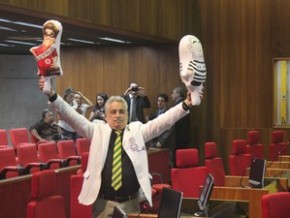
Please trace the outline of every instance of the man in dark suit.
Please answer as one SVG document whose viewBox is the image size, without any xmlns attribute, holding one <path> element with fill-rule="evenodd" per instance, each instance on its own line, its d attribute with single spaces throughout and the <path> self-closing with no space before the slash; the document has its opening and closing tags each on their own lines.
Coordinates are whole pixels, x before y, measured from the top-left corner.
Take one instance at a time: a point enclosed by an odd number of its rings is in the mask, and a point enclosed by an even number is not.
<svg viewBox="0 0 290 218">
<path fill-rule="evenodd" d="M 145 90 L 143 87 L 139 87 L 137 83 L 133 82 L 135 83 L 131 83 L 129 87 L 125 92 L 123 96 L 123 97 L 126 101 L 128 105 L 129 121 L 128 119 L 129 122 L 138 121 L 145 123 L 145 118 L 143 109 L 146 108 L 150 108 L 150 102 L 147 96 L 146 95 Z"/>
<path fill-rule="evenodd" d="M 172 133 L 171 135 L 172 130 L 170 129 L 169 129 L 151 141 L 149 146 L 152 148 L 170 148 L 170 142 L 172 142 L 171 137 Z M 158 108 L 156 112 L 152 113 L 148 118 L 149 120 L 153 120 L 154 119 L 160 115 L 164 113 L 168 110 L 167 105 L 167 103 L 169 99 L 167 94 L 163 93 L 162 93 L 157 96 L 157 104 Z"/>
<path fill-rule="evenodd" d="M 189 114 L 188 114 L 181 119 L 175 123 L 174 128 L 173 126 L 174 130 L 175 146 L 174 153 L 173 157 L 175 158 L 175 151 L 178 149 L 190 148 L 190 118 Z M 171 96 L 173 103 L 174 101 L 174 106 L 178 104 L 184 100 L 185 98 L 185 91 L 183 87 L 177 87 L 173 89 Z M 175 163 L 175 159 L 174 162 L 172 163 Z"/>
</svg>

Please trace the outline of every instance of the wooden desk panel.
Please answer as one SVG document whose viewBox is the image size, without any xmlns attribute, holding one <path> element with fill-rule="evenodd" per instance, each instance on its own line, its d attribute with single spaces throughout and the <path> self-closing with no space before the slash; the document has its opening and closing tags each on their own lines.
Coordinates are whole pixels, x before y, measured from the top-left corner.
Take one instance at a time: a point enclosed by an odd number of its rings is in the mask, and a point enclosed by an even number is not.
<svg viewBox="0 0 290 218">
<path fill-rule="evenodd" d="M 290 169 L 290 162 L 284 161 L 267 161 L 266 168 L 279 168 L 286 169 Z"/>
<path fill-rule="evenodd" d="M 269 169 L 275 168 L 276 169 L 281 169 L 285 170 L 290 169 L 290 162 L 286 161 L 267 161 L 266 166 L 266 172 Z M 250 168 L 249 166 L 246 170 L 245 175 L 248 176 L 249 176 L 250 172 Z M 268 175 L 266 174 L 264 175 L 269 177 L 272 175 Z"/>
<path fill-rule="evenodd" d="M 133 214 L 128 214 L 128 218 L 156 218 L 159 216 L 156 214 L 145 214 L 131 213 Z"/>
<path fill-rule="evenodd" d="M 281 161 L 290 162 L 290 155 L 279 155 L 278 157 L 278 161 Z"/>
<path fill-rule="evenodd" d="M 289 179 L 283 176 L 277 177 L 269 177 L 272 175 L 268 175 L 265 178 L 266 181 L 271 181 L 271 184 L 262 189 L 241 188 L 241 184 L 247 187 L 248 183 L 248 176 L 244 176 L 242 179 L 240 176 L 226 176 L 225 183 L 225 187 L 215 187 L 211 199 L 217 198 L 237 200 L 249 200 L 249 214 L 250 218 L 253 217 L 261 217 L 261 199 L 262 195 L 269 193 L 273 193 L 281 191 L 288 191 L 289 184 Z"/>
<path fill-rule="evenodd" d="M 270 192 L 270 191 L 266 189 L 256 189 L 248 188 L 228 187 L 214 187 L 212 192 L 211 199 L 214 200 L 223 200 L 244 201 L 248 201 L 249 203 L 249 217 L 252 218 L 261 218 L 262 216 L 261 201 L 261 197 L 265 194 L 271 193 Z"/>
<path fill-rule="evenodd" d="M 266 169 L 265 176 L 275 178 L 279 178 L 283 177 L 281 178 L 286 178 L 288 180 L 288 184 L 287 191 L 289 190 L 290 186 L 290 169 L 273 168 L 268 168 L 270 169 Z"/>
<path fill-rule="evenodd" d="M 248 203 L 248 201 L 238 201 L 232 202 L 234 201 L 220 200 L 210 200 L 210 211 L 212 211 L 213 212 L 210 212 L 213 217 L 217 216 L 218 213 L 219 217 L 226 213 L 228 216 L 230 212 L 230 214 L 233 215 L 233 213 L 237 213 L 237 211 L 235 211 L 235 207 L 239 204 L 244 212 L 247 211 Z M 198 198 L 183 198 L 182 203 L 181 214 L 180 218 L 195 218 L 194 213 L 194 212 L 199 211 L 199 209 L 197 203 Z M 158 218 L 157 214 L 141 214 L 133 213 L 128 215 L 129 218 L 135 218 L 139 217 L 146 218 Z M 240 214 L 234 214 L 238 217 L 241 217 L 241 214 L 243 214 L 243 212 L 238 212 Z M 231 207 L 229 208 L 228 203 Z M 223 204 L 226 203 L 226 205 Z"/>
<path fill-rule="evenodd" d="M 265 177 L 265 184 L 267 184 L 270 182 L 271 182 L 275 183 L 273 187 L 274 187 L 274 191 L 273 189 L 272 192 L 277 192 L 288 191 L 288 187 L 289 179 L 285 177 L 274 177 L 269 176 Z M 248 179 L 250 178 L 247 176 L 242 177 L 238 176 L 226 176 L 225 179 L 225 187 L 240 187 L 249 186 Z M 265 187 L 266 189 L 268 188 L 266 187 Z"/>
</svg>

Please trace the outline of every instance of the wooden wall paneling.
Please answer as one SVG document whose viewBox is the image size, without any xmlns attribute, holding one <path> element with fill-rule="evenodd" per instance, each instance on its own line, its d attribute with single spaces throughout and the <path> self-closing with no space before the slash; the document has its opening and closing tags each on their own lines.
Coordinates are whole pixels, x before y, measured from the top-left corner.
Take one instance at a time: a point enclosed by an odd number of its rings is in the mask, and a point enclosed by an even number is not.
<svg viewBox="0 0 290 218">
<path fill-rule="evenodd" d="M 195 11 L 195 1 L 188 0 L 184 1 L 166 0 L 161 0 L 157 1 L 153 0 L 144 1 L 140 0 L 124 0 L 120 1 L 108 0 L 80 0 L 70 1 L 66 0 L 62 1 L 54 0 L 46 0 L 40 1 L 34 0 L 30 1 L 10 0 L 12 1 L 0 0 L 0 3 L 35 11 L 51 14 L 51 16 L 56 15 L 103 25 L 131 31 L 174 40 L 179 39 L 182 34 L 192 32 L 196 19 L 194 11 Z"/>
<path fill-rule="evenodd" d="M 257 124 L 252 122 L 258 119 L 260 123 L 266 119 L 258 118 L 262 115 L 256 116 L 261 106 L 254 103 L 261 103 L 256 100 L 256 93 L 260 95 L 264 94 L 263 87 L 264 83 L 254 78 L 260 78 L 260 76 L 256 76 L 261 70 L 262 62 L 265 59 L 259 58 L 261 62 L 257 63 L 257 50 L 255 45 L 261 45 L 260 40 L 264 38 L 265 32 L 267 33 L 267 29 L 260 33 L 256 30 L 259 24 L 266 20 L 263 9 L 260 5 L 256 6 L 254 1 L 236 1 L 232 2 L 222 1 L 214 1 L 210 5 L 205 2 L 200 2 L 202 25 L 212 27 L 202 29 L 202 35 L 206 44 L 205 48 L 209 50 L 205 52 L 208 62 L 208 69 L 213 70 L 215 77 L 213 79 L 220 78 L 221 83 L 216 83 L 214 79 L 211 88 L 220 95 L 214 97 L 221 100 L 212 106 L 220 111 L 219 121 L 221 126 L 237 128 L 238 127 L 257 126 Z M 205 16 L 211 16 L 215 17 L 214 21 Z M 261 14 L 257 21 L 256 13 Z M 269 76 L 262 79 L 266 78 L 270 81 Z M 217 92 L 218 88 L 221 91 Z"/>
<path fill-rule="evenodd" d="M 222 0 L 217 1 L 209 0 L 187 1 L 134 1 L 131 5 L 129 0 L 114 5 L 113 1 L 88 1 L 64 1 L 59 9 L 53 10 L 49 13 L 56 13 L 73 18 L 111 26 L 119 25 L 118 28 L 132 28 L 131 31 L 172 39 L 177 42 L 182 34 L 196 34 L 203 44 L 208 73 L 204 100 L 200 108 L 193 109 L 198 118 L 191 118 L 199 147 L 209 137 L 216 140 L 220 144 L 225 144 L 224 157 L 228 155 L 230 149 L 229 144 L 235 136 L 245 134 L 247 129 L 254 128 L 260 129 L 269 134 L 272 129 L 272 90 L 272 57 L 290 56 L 288 19 L 290 3 L 282 0 L 273 1 L 267 0 L 238 0 L 234 1 Z M 74 86 L 82 90 L 86 90 L 85 94 L 93 99 L 98 90 L 106 90 L 110 93 L 122 93 L 128 85 L 129 80 L 140 79 L 143 87 L 153 87 L 149 92 L 150 99 L 154 99 L 153 95 L 162 90 L 169 94 L 174 86 L 181 84 L 178 74 L 178 54 L 176 45 L 172 45 L 168 48 L 149 46 L 148 51 L 141 46 L 124 47 L 104 48 L 78 53 L 78 48 L 70 50 L 63 56 L 63 67 L 65 71 L 78 68 L 87 79 L 79 79 L 80 73 L 72 72 L 70 76 L 66 75 L 58 81 L 57 87 L 60 92 L 67 86 Z M 1 2 L 26 8 L 48 12 L 44 6 L 52 7 L 54 0 L 29 3 L 25 1 L 0 1 Z M 143 71 L 149 73 L 144 78 L 135 74 L 138 67 Z M 120 81 L 121 85 L 111 87 L 112 76 Z M 269 137 L 263 135 L 263 140 L 268 142 Z M 154 71 L 157 79 L 152 82 Z M 289 136 L 289 129 L 285 129 L 285 133 Z M 116 5 L 123 11 L 118 12 Z M 159 62 L 158 70 L 155 69 Z M 99 67 L 95 66 L 97 61 Z"/>
<path fill-rule="evenodd" d="M 289 23 L 289 13 L 288 13 L 290 6 L 290 2 L 288 1 L 279 0 L 274 2 L 273 1 L 269 1 L 269 11 L 270 17 L 269 22 L 271 25 L 271 35 L 272 41 L 271 45 L 272 53 L 273 57 L 289 57 L 290 55 L 290 44 L 289 39 L 290 31 L 288 26 L 287 23 Z"/>
<path fill-rule="evenodd" d="M 62 65 L 64 72 L 64 76 L 57 79 L 57 90 L 61 93 L 68 87 L 72 87 L 83 92 L 88 97 L 92 100 L 97 92 L 104 91 L 111 95 L 122 95 L 128 87 L 130 82 L 137 82 L 146 89 L 148 96 L 151 101 L 152 105 L 151 109 L 146 110 L 146 114 L 156 109 L 156 97 L 158 93 L 163 92 L 167 93 L 170 97 L 172 89 L 178 85 L 182 84 L 179 76 L 178 65 L 178 56 L 175 44 L 170 46 L 159 46 L 155 47 L 137 46 L 94 48 L 87 49 L 82 48 L 66 49 L 62 52 Z M 170 101 L 170 106 L 173 104 Z"/>
<path fill-rule="evenodd" d="M 265 1 L 230 1 L 223 0 L 219 1 L 198 1 L 197 6 L 199 11 L 200 31 L 199 37 L 203 43 L 204 51 L 208 74 L 205 93 L 206 127 L 203 132 L 204 136 L 200 139 L 212 139 L 216 140 L 218 144 L 222 144 L 221 149 L 224 160 L 227 162 L 227 157 L 230 153 L 231 143 L 234 138 L 238 136 L 244 138 L 249 129 L 255 128 L 261 131 L 261 140 L 265 147 L 264 152 L 267 158 L 270 139 L 270 134 L 272 130 L 272 95 L 273 91 L 272 84 L 273 77 L 272 73 L 272 58 L 278 54 L 286 56 L 290 53 L 287 48 L 288 44 L 286 38 L 289 37 L 287 25 L 287 12 L 290 6 L 288 2 L 278 1 L 279 2 Z M 289 129 L 285 129 L 285 134 L 289 136 Z M 204 143 L 200 141 L 201 146 Z"/>
<path fill-rule="evenodd" d="M 45 0 L 41 1 L 35 0 L 26 1 L 16 0 L 11 0 L 5 1 L 7 0 L 1 0 L 0 2 L 3 3 L 13 6 L 40 11 L 41 12 L 49 13 L 59 15 L 67 16 L 68 2 L 70 1 L 66 0 L 59 1 L 57 0 Z"/>
</svg>

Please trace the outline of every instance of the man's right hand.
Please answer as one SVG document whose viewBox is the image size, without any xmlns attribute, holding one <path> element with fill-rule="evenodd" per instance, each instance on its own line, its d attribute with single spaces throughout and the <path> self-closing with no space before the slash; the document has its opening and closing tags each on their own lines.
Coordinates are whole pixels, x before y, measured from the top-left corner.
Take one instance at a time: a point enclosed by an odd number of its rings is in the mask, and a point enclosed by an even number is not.
<svg viewBox="0 0 290 218">
<path fill-rule="evenodd" d="M 131 90 L 130 86 L 124 93 L 124 95 L 126 95 L 130 94 Z"/>
<path fill-rule="evenodd" d="M 38 84 L 41 91 L 49 97 L 53 96 L 55 93 L 55 92 L 51 87 L 50 91 L 46 92 L 48 91 L 45 92 L 43 91 L 44 85 L 45 80 L 43 76 L 40 76 L 38 80 Z"/>
</svg>

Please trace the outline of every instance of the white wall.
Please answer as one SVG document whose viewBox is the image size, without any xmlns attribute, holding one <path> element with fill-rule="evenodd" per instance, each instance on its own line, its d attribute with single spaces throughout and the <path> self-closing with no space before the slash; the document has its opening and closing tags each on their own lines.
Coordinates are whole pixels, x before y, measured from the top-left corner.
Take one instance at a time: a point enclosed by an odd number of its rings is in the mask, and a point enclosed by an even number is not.
<svg viewBox="0 0 290 218">
<path fill-rule="evenodd" d="M 37 121 L 41 119 L 41 114 L 44 109 L 47 108 L 47 97 L 43 94 L 41 92 L 38 87 L 38 79 L 36 75 L 37 71 L 36 63 L 32 55 L 0 55 L 0 128 L 7 129 L 21 127 L 26 127 L 28 128 Z"/>
</svg>

